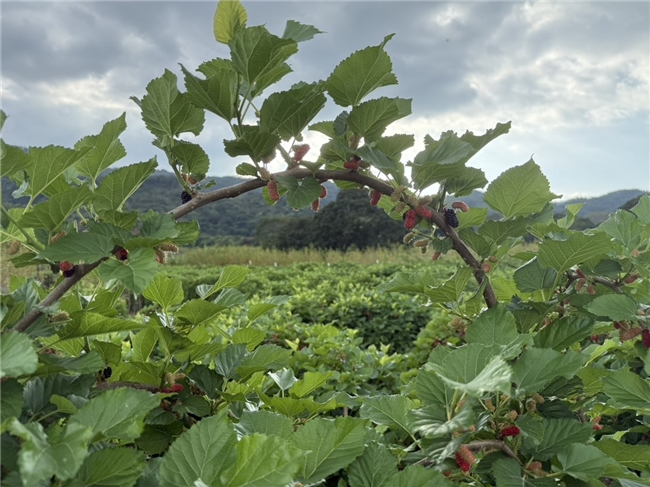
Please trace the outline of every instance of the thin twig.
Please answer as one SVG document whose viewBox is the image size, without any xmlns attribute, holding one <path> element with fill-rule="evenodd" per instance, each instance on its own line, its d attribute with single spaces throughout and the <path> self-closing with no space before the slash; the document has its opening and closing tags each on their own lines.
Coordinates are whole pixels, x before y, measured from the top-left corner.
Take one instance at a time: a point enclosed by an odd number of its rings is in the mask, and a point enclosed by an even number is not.
<svg viewBox="0 0 650 487">
<path fill-rule="evenodd" d="M 466 445 L 470 451 L 478 451 L 490 449 L 497 449 L 502 451 L 507 456 L 516 460 L 521 464 L 521 462 L 514 452 L 502 441 L 498 440 L 480 440 L 471 442 Z"/>
<path fill-rule="evenodd" d="M 130 388 L 144 390 L 149 391 L 155 393 L 160 391 L 158 387 L 146 384 L 130 382 L 125 382 L 119 381 L 117 382 L 99 382 L 95 385 L 95 389 L 100 391 L 122 388 Z"/>
</svg>

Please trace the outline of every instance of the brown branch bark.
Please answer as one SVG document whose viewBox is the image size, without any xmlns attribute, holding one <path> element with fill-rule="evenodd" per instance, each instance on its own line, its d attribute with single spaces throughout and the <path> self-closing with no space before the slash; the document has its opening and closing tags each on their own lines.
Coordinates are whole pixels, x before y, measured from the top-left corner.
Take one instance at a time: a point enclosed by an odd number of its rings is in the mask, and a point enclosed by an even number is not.
<svg viewBox="0 0 650 487">
<path fill-rule="evenodd" d="M 377 190 L 386 195 L 391 195 L 394 189 L 391 185 L 369 176 L 349 171 L 341 171 L 319 170 L 314 173 L 304 167 L 297 167 L 275 174 L 285 176 L 292 176 L 298 178 L 313 177 L 323 182 L 329 180 L 338 180 L 355 182 L 362 186 Z M 228 198 L 235 198 L 245 193 L 265 186 L 266 182 L 260 179 L 251 179 L 229 187 L 195 195 L 192 200 L 170 211 L 176 220 L 205 205 Z M 13 327 L 13 331 L 23 332 L 44 313 L 39 309 L 53 304 L 67 292 L 86 275 L 101 264 L 106 258 L 91 264 L 79 265 L 77 270 L 73 276 L 66 279 L 58 286 L 34 309 L 28 313 Z M 446 224 L 443 214 L 429 207 L 432 212 L 432 222 L 450 237 L 453 242 L 453 248 L 460 256 L 473 270 L 474 276 L 480 286 L 487 278 L 480 265 L 469 249 L 454 230 Z M 487 282 L 483 293 L 486 304 L 489 308 L 493 307 L 498 303 L 491 285 Z"/>
<path fill-rule="evenodd" d="M 149 391 L 155 393 L 160 391 L 158 387 L 146 384 L 129 382 L 119 382 L 99 382 L 95 385 L 95 389 L 100 391 L 109 390 L 127 387 L 136 389 Z"/>
<path fill-rule="evenodd" d="M 470 451 L 479 451 L 489 449 L 496 449 L 500 450 L 509 457 L 515 459 L 521 464 L 521 462 L 514 452 L 502 441 L 498 440 L 480 440 L 471 442 L 466 445 Z"/>
</svg>

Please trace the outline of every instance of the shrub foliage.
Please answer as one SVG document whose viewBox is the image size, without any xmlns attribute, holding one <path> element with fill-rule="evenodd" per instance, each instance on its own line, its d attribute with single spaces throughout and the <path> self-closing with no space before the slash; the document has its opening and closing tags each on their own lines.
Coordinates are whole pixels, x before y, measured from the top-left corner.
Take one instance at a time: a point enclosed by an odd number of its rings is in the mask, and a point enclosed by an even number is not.
<svg viewBox="0 0 650 487">
<path fill-rule="evenodd" d="M 650 197 L 645 196 L 629 211 L 619 210 L 592 231 L 571 230 L 581 205 L 568 206 L 564 217 L 554 220 L 550 185 L 534 160 L 508 169 L 487 186 L 485 201 L 502 218 L 486 222 L 487 210 L 445 204 L 489 184 L 482 170 L 467 165 L 472 156 L 492 140 L 509 132 L 510 123 L 499 123 L 482 134 L 446 132 L 424 140 L 425 148 L 406 163 L 400 155 L 415 142 L 410 134 L 383 135 L 389 125 L 411 113 L 411 99 L 368 96 L 397 82 L 387 50 L 392 35 L 343 59 L 325 81 L 299 82 L 287 90 L 268 94 L 269 88 L 291 71 L 287 62 L 303 43 L 321 32 L 291 19 L 280 37 L 261 26 L 248 26 L 245 7 L 233 0 L 217 4 L 214 37 L 226 46 L 230 56 L 206 61 L 195 70 L 182 66 L 182 92 L 176 75 L 168 70 L 150 82 L 137 102 L 146 126 L 190 200 L 166 214 L 124 211 L 127 200 L 158 166 L 157 157 L 101 175 L 126 154 L 118 136 L 127 128 L 124 113 L 70 148 L 56 146 L 20 148 L 2 143 L 2 175 L 16 182 L 27 204 L 2 211 L 2 242 L 10 245 L 15 267 L 48 263 L 59 276 L 55 288 L 46 290 L 32 280 L 13 279 L 11 292 L 2 296 L 2 341 L 0 345 L 2 485 L 245 486 L 329 485 L 350 486 L 442 486 L 454 484 L 513 486 L 647 485 L 650 473 L 649 288 Z M 377 291 L 418 296 L 449 314 L 460 339 L 438 341 L 423 366 L 403 375 L 404 384 L 383 380 L 404 356 L 392 356 L 377 346 L 362 352 L 353 333 L 323 324 L 297 330 L 302 338 L 268 336 L 270 314 L 288 298 L 249 299 L 239 290 L 250 268 L 225 267 L 216 280 L 198 285 L 195 298 L 186 297 L 180 280 L 160 273 L 167 254 L 198 239 L 198 224 L 176 220 L 200 207 L 262 187 L 270 205 L 282 197 L 292 208 L 317 207 L 323 181 L 334 180 L 343 189 L 366 187 L 379 207 L 411 229 L 406 241 L 434 259 L 451 251 L 461 258 L 453 276 L 443 282 L 426 266 L 385 279 Z M 223 143 L 229 156 L 247 158 L 236 171 L 250 178 L 232 187 L 212 190 L 203 182 L 211 161 L 202 148 L 182 135 L 201 133 L 206 116 L 217 116 L 230 126 L 234 135 Z M 493 272 L 528 232 L 540 240 L 537 249 L 513 254 L 521 265 L 507 278 Z M 124 292 L 141 295 L 155 305 L 145 316 L 121 316 L 115 304 Z M 296 146 L 308 128 L 329 138 L 318 154 Z M 343 110 L 334 120 L 316 120 L 328 97 Z M 272 174 L 266 164 L 277 156 L 287 167 Z M 236 320 L 223 319 L 235 307 L 246 313 Z"/>
</svg>

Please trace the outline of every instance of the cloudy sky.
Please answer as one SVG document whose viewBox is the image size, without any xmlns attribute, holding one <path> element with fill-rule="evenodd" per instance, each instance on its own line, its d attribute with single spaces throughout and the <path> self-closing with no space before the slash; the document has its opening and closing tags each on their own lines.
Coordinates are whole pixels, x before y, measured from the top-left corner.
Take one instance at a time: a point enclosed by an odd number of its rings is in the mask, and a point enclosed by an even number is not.
<svg viewBox="0 0 650 487">
<path fill-rule="evenodd" d="M 294 72 L 276 87 L 284 90 L 296 81 L 326 79 L 334 67 L 352 52 L 381 42 L 386 34 L 397 34 L 386 46 L 400 84 L 375 91 L 372 96 L 398 96 L 413 99 L 413 115 L 391 126 L 388 133 L 415 133 L 417 145 L 405 155 L 410 160 L 421 148 L 425 133 L 437 138 L 445 130 L 483 132 L 501 122 L 512 121 L 512 131 L 489 144 L 469 164 L 484 170 L 490 179 L 533 156 L 550 180 L 553 192 L 569 197 L 578 195 L 593 196 L 620 189 L 650 190 L 650 4 L 644 2 L 476 2 L 310 1 L 290 2 L 260 1 L 243 3 L 249 14 L 248 25 L 265 24 L 272 33 L 281 36 L 287 18 L 315 26 L 326 33 L 300 44 L 300 52 L 289 61 Z M 179 62 L 192 71 L 207 59 L 229 56 L 228 48 L 214 40 L 212 24 L 216 2 L 36 2 L 4 0 L 1 5 L 1 40 L 2 108 L 9 116 L 2 136 L 7 143 L 24 146 L 56 144 L 70 147 L 82 136 L 98 133 L 104 123 L 126 112 L 128 128 L 121 138 L 128 152 L 123 164 L 145 161 L 157 154 L 162 163 L 165 157 L 154 147 L 130 95 L 143 96 L 147 82 L 168 69 L 180 74 Z M 242 158 L 230 159 L 223 151 L 222 139 L 232 137 L 225 122 L 208 113 L 204 132 L 197 138 L 211 157 L 211 175 L 231 175 Z M 332 119 L 341 109 L 330 100 L 320 120 Z M 325 140 L 321 135 L 306 133 L 306 139 L 314 148 Z"/>
</svg>

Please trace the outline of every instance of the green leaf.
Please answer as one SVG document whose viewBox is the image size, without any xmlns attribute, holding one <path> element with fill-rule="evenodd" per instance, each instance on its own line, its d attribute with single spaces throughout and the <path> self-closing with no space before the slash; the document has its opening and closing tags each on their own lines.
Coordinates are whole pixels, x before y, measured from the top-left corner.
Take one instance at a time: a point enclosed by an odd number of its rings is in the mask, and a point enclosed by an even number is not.
<svg viewBox="0 0 650 487">
<path fill-rule="evenodd" d="M 545 289 L 549 289 L 553 287 L 558 273 L 553 268 L 545 268 L 541 266 L 537 257 L 535 257 L 515 271 L 513 277 L 515 283 L 520 292 L 529 293 Z"/>
<path fill-rule="evenodd" d="M 631 298 L 624 294 L 610 294 L 597 297 L 584 307 L 590 312 L 597 316 L 609 318 L 614 321 L 633 320 L 638 320 L 637 311 L 639 305 Z"/>
<path fill-rule="evenodd" d="M 51 438 L 46 435 L 40 423 L 29 423 L 24 425 L 15 418 L 10 426 L 10 432 L 23 440 L 22 446 L 18 456 L 18 460 L 22 481 L 22 485 L 29 486 L 39 485 L 40 481 L 49 480 L 54 475 L 61 481 L 67 480 L 73 477 L 77 472 L 88 453 L 88 440 L 92 434 L 89 428 L 76 424 L 68 424 L 60 435 L 55 438 Z"/>
<path fill-rule="evenodd" d="M 611 439 L 602 439 L 599 441 L 592 443 L 592 445 L 615 460 L 623 466 L 633 470 L 644 471 L 650 470 L 650 446 L 644 445 L 631 445 Z"/>
<path fill-rule="evenodd" d="M 552 240 L 546 240 L 539 245 L 539 252 L 538 256 L 539 262 L 542 267 L 550 267 L 561 273 L 575 265 L 600 257 L 604 257 L 606 253 L 610 250 L 612 245 L 608 236 L 604 233 L 597 233 L 594 235 L 588 235 L 581 233 L 572 233 L 567 240 L 558 241 Z"/>
<path fill-rule="evenodd" d="M 146 324 L 136 321 L 119 318 L 109 318 L 100 314 L 83 311 L 77 312 L 71 314 L 72 321 L 65 324 L 64 326 L 58 333 L 59 338 L 64 339 L 68 339 L 91 336 L 122 331 L 138 330 L 147 326 Z"/>
<path fill-rule="evenodd" d="M 648 194 L 642 196 L 637 204 L 631 210 L 638 218 L 642 223 L 646 225 L 650 224 L 650 195 L 646 195 Z"/>
<path fill-rule="evenodd" d="M 360 417 L 370 420 L 377 424 L 398 428 L 409 434 L 408 423 L 408 411 L 415 407 L 414 402 L 407 397 L 399 395 L 379 395 L 381 396 L 368 397 L 364 398 L 360 411 Z"/>
<path fill-rule="evenodd" d="M 209 169 L 209 157 L 200 145 L 185 141 L 177 141 L 171 149 L 171 153 L 175 156 L 176 160 L 182 164 L 182 172 L 198 176 L 198 179 L 203 179 L 201 176 L 205 177 Z"/>
<path fill-rule="evenodd" d="M 636 216 L 628 211 L 623 210 L 619 210 L 609 216 L 609 218 L 598 226 L 598 229 L 604 232 L 626 248 L 631 251 L 639 245 L 642 237 L 641 226 Z"/>
<path fill-rule="evenodd" d="M 233 65 L 237 71 L 241 74 L 251 87 L 253 96 L 259 95 L 266 88 L 292 70 L 284 62 L 299 50 L 297 44 L 294 40 L 280 38 L 272 34 L 263 26 L 241 28 L 235 33 L 229 43 Z"/>
<path fill-rule="evenodd" d="M 183 282 L 179 279 L 169 278 L 161 274 L 157 274 L 153 280 L 143 291 L 143 296 L 147 299 L 161 306 L 165 310 L 172 306 L 179 304 L 183 301 L 184 297 L 182 286 Z"/>
<path fill-rule="evenodd" d="M 22 148 L 15 146 L 5 144 L 4 141 L 0 140 L 0 157 L 1 161 L 0 168 L 0 176 L 4 177 L 6 176 L 10 176 L 20 171 L 27 170 L 32 163 L 32 162 L 29 156 Z"/>
<path fill-rule="evenodd" d="M 461 239 L 473 250 L 481 257 L 486 258 L 494 253 L 492 251 L 493 246 L 484 238 L 476 233 L 470 228 L 464 228 L 458 232 Z"/>
<path fill-rule="evenodd" d="M 443 181 L 447 179 L 463 177 L 468 171 L 465 164 L 472 156 L 476 152 L 470 144 L 458 138 L 454 131 L 443 132 L 438 142 L 432 139 L 425 149 L 416 155 L 412 164 L 412 176 L 416 189 L 424 189 L 437 182 Z"/>
<path fill-rule="evenodd" d="M 195 487 L 195 481 L 200 480 L 206 485 L 218 485 L 220 476 L 235 462 L 237 454 L 236 450 L 237 440 L 233 426 L 227 418 L 224 410 L 220 414 L 206 418 L 202 420 L 184 433 L 173 443 L 164 457 L 160 469 L 160 487 Z"/>
<path fill-rule="evenodd" d="M 300 458 L 305 454 L 286 440 L 275 436 L 267 436 L 256 433 L 249 436 L 245 436 L 236 444 L 237 456 L 235 464 L 222 475 L 220 484 L 229 487 L 273 487 L 290 484 L 294 475 L 300 466 Z"/>
<path fill-rule="evenodd" d="M 89 401 L 73 415 L 69 418 L 70 423 L 77 423 L 91 428 L 92 433 L 91 437 L 96 441 L 102 439 L 109 439 L 132 440 L 138 437 L 142 431 L 145 417 L 149 411 L 159 405 L 160 399 L 156 396 L 146 391 L 127 388 L 120 388 L 107 391 Z"/>
<path fill-rule="evenodd" d="M 78 357 L 62 357 L 45 355 L 40 358 L 41 364 L 36 374 L 42 375 L 76 371 L 80 373 L 96 373 L 104 368 L 106 365 L 99 354 L 95 351 L 91 351 Z"/>
<path fill-rule="evenodd" d="M 297 399 L 288 397 L 268 397 L 262 393 L 258 393 L 265 404 L 273 410 L 290 417 L 296 418 L 306 413 L 310 416 L 321 414 L 335 409 L 340 406 L 335 399 L 331 399 L 325 403 L 319 403 L 314 401 L 313 397 Z"/>
<path fill-rule="evenodd" d="M 608 463 L 615 463 L 614 460 L 594 446 L 574 443 L 565 448 L 562 452 L 558 453 L 557 458 L 564 472 L 573 477 L 586 482 L 592 479 L 601 477 Z"/>
<path fill-rule="evenodd" d="M 468 212 L 458 212 L 457 217 L 459 221 L 459 225 L 457 231 L 462 229 L 480 225 L 484 223 L 487 217 L 488 209 L 486 208 L 470 208 Z"/>
<path fill-rule="evenodd" d="M 573 419 L 543 419 L 543 435 L 541 441 L 536 444 L 528 438 L 524 438 L 524 448 L 529 452 L 531 456 L 541 461 L 550 459 L 570 444 L 575 443 L 584 443 L 591 438 L 593 431 L 591 423 L 582 423 Z"/>
<path fill-rule="evenodd" d="M 131 339 L 132 348 L 133 352 L 132 359 L 135 362 L 147 362 L 150 356 L 153 351 L 158 340 L 158 332 L 152 327 L 148 327 L 135 334 L 132 334 Z"/>
<path fill-rule="evenodd" d="M 524 351 L 512 368 L 514 373 L 512 380 L 517 384 L 519 390 L 532 394 L 540 391 L 554 379 L 560 376 L 570 380 L 587 361 L 587 357 L 577 352 L 569 351 L 563 353 L 550 349 L 531 348 Z"/>
<path fill-rule="evenodd" d="M 353 462 L 355 458 L 363 453 L 366 433 L 366 421 L 361 421 L 355 418 L 347 417 L 343 417 L 333 420 L 322 418 L 315 418 L 308 422 L 297 431 L 292 438 L 297 447 L 308 452 L 302 465 L 298 472 L 297 478 L 304 484 L 315 483 Z"/>
<path fill-rule="evenodd" d="M 244 328 L 238 330 L 233 333 L 232 338 L 232 343 L 237 344 L 245 344 L 250 352 L 254 349 L 268 337 L 265 331 L 259 330 L 252 328 Z"/>
<path fill-rule="evenodd" d="M 603 392 L 609 396 L 617 407 L 631 409 L 637 409 L 640 411 L 646 411 L 646 414 L 650 414 L 650 382 L 641 378 L 639 375 L 627 370 L 620 370 L 602 378 L 603 388 Z"/>
<path fill-rule="evenodd" d="M 92 193 L 87 186 L 78 188 L 74 188 L 55 194 L 50 199 L 35 206 L 30 210 L 24 213 L 17 223 L 22 227 L 30 227 L 34 228 L 43 227 L 52 232 L 60 229 L 74 212 L 88 201 L 92 197 Z"/>
<path fill-rule="evenodd" d="M 551 348 L 558 351 L 563 350 L 591 335 L 594 325 L 593 320 L 587 317 L 572 315 L 561 319 L 542 329 L 535 337 L 535 345 L 540 348 Z"/>
<path fill-rule="evenodd" d="M 557 220 L 557 225 L 565 229 L 569 229 L 573 224 L 577 215 L 581 209 L 584 205 L 584 202 L 579 204 L 572 204 L 566 205 L 565 210 L 566 212 L 566 216 Z"/>
<path fill-rule="evenodd" d="M 537 164 L 532 160 L 520 166 L 516 166 L 505 171 L 489 185 L 484 197 L 484 202 L 494 210 L 502 214 L 507 218 L 518 216 L 527 216 L 539 212 L 552 200 L 559 197 L 550 191 L 550 186 L 548 181 Z"/>
<path fill-rule="evenodd" d="M 387 127 L 392 123 L 411 114 L 411 105 L 412 99 L 394 98 L 380 97 L 380 98 L 369 100 L 358 105 L 353 108 L 347 120 L 348 125 L 354 133 L 364 137 L 365 141 L 375 141 L 379 139 Z"/>
<path fill-rule="evenodd" d="M 393 175 L 397 180 L 403 173 L 404 167 L 399 163 L 395 162 L 379 150 L 366 145 L 365 145 L 356 151 L 357 155 L 363 159 L 363 161 L 370 163 L 374 167 L 388 175 Z"/>
<path fill-rule="evenodd" d="M 430 405 L 418 409 L 414 409 L 409 412 L 409 432 L 419 432 L 425 437 L 430 439 L 449 435 L 455 431 L 467 429 L 477 421 L 472 407 L 474 407 L 474 401 L 471 400 L 466 402 L 458 413 L 450 419 L 447 414 L 447 410 L 439 405 Z"/>
<path fill-rule="evenodd" d="M 333 139 L 336 135 L 334 128 L 334 122 L 330 121 L 321 121 L 310 125 L 308 128 L 313 131 L 319 132 L 325 135 L 329 138 Z"/>
<path fill-rule="evenodd" d="M 371 92 L 380 87 L 397 84 L 397 78 L 392 72 L 392 63 L 384 48 L 385 44 L 392 38 L 394 34 L 385 37 L 380 45 L 366 48 L 355 52 L 339 64 L 333 71 L 326 82 L 327 91 L 337 105 L 345 107 L 358 105 L 363 98 Z"/>
<path fill-rule="evenodd" d="M 488 364 L 473 377 L 471 371 L 478 363 L 463 350 L 460 354 L 452 353 L 449 358 L 449 364 L 438 366 L 431 363 L 431 368 L 437 372 L 442 380 L 452 387 L 475 397 L 480 397 L 486 392 L 494 392 L 499 391 L 505 394 L 510 394 L 513 371 L 501 356 L 494 356 Z"/>
<path fill-rule="evenodd" d="M 109 255 L 114 246 L 112 239 L 106 236 L 87 232 L 83 233 L 71 233 L 58 240 L 40 253 L 39 258 L 47 259 L 53 262 L 68 261 L 76 263 L 88 262 L 89 263 L 95 262 Z"/>
<path fill-rule="evenodd" d="M 152 455 L 163 453 L 174 439 L 178 437 L 183 431 L 183 425 L 179 422 L 174 422 L 167 425 L 146 425 L 141 435 L 136 441 L 137 447 L 146 453 Z M 156 480 L 155 487 L 159 486 L 158 480 Z M 157 458 L 157 460 L 162 460 L 162 458 Z"/>
<path fill-rule="evenodd" d="M 479 189 L 484 187 L 489 183 L 483 171 L 476 168 L 466 167 L 464 171 L 458 176 L 452 177 L 446 180 L 445 185 L 445 190 L 451 195 L 458 197 L 470 195 L 475 189 Z"/>
<path fill-rule="evenodd" d="M 555 487 L 558 483 L 553 479 L 549 478 L 531 479 L 527 479 L 522 476 L 522 472 L 521 465 L 515 459 L 507 458 L 502 458 L 494 462 L 493 471 L 497 487 Z"/>
<path fill-rule="evenodd" d="M 119 117 L 106 123 L 99 134 L 82 138 L 75 145 L 75 149 L 79 151 L 85 152 L 85 155 L 74 166 L 80 174 L 88 177 L 95 181 L 102 172 L 116 162 L 126 156 L 126 150 L 118 138 L 121 133 L 126 129 L 125 112 Z"/>
<path fill-rule="evenodd" d="M 217 282 L 204 294 L 200 294 L 201 299 L 205 299 L 215 293 L 227 288 L 233 288 L 242 284 L 250 271 L 249 268 L 241 266 L 228 266 L 223 269 Z"/>
<path fill-rule="evenodd" d="M 42 193 L 51 196 L 57 193 L 49 191 L 51 185 L 61 177 L 65 171 L 76 163 L 85 153 L 51 145 L 43 148 L 30 148 L 29 153 L 30 163 L 26 170 L 29 182 L 29 186 L 26 194 L 33 198 Z"/>
<path fill-rule="evenodd" d="M 226 1 L 219 1 L 215 13 L 213 24 L 213 29 L 216 41 L 227 45 L 239 29 L 245 27 L 247 20 L 247 13 L 245 9 L 242 5 L 239 0 L 228 0 Z"/>
<path fill-rule="evenodd" d="M 252 411 L 245 410 L 242 414 L 239 423 L 235 426 L 238 432 L 242 435 L 250 435 L 257 433 L 276 436 L 281 438 L 288 439 L 292 436 L 294 430 L 292 421 L 287 417 L 279 414 L 264 410 Z"/>
<path fill-rule="evenodd" d="M 252 353 L 244 358 L 236 370 L 242 380 L 256 372 L 277 369 L 288 365 L 291 355 L 291 351 L 278 346 L 269 344 L 260 346 Z"/>
<path fill-rule="evenodd" d="M 191 104 L 187 93 L 179 93 L 177 86 L 177 76 L 167 69 L 161 77 L 153 79 L 146 87 L 147 94 L 141 99 L 142 118 L 148 130 L 156 137 L 172 139 L 181 133 L 190 132 L 197 136 L 201 133 L 205 119 L 205 112 Z"/>
<path fill-rule="evenodd" d="M 36 371 L 38 364 L 38 356 L 33 347 L 32 341 L 27 335 L 16 332 L 10 332 L 2 335 L 2 340 L 0 340 L 0 378 L 5 377 L 15 377 L 30 374 Z"/>
<path fill-rule="evenodd" d="M 312 39 L 315 35 L 324 33 L 311 25 L 302 24 L 296 21 L 292 20 L 288 20 L 286 24 L 284 32 L 281 38 L 287 39 L 291 39 L 297 42 L 301 42 Z"/>
<path fill-rule="evenodd" d="M 415 465 L 411 465 L 392 476 L 385 485 L 385 487 L 451 487 L 452 484 L 439 472 L 433 469 Z"/>
<path fill-rule="evenodd" d="M 334 373 L 333 371 L 323 372 L 314 372 L 308 371 L 304 373 L 304 377 L 294 383 L 289 390 L 290 394 L 298 398 L 304 397 L 310 394 L 327 383 Z"/>
<path fill-rule="evenodd" d="M 252 176 L 257 177 L 258 171 L 256 167 L 252 164 L 248 163 L 242 163 L 238 165 L 237 165 L 235 170 L 237 175 L 246 176 Z"/>
<path fill-rule="evenodd" d="M 306 207 L 319 198 L 321 193 L 321 186 L 319 181 L 308 176 L 300 181 L 296 178 L 291 176 L 280 176 L 276 175 L 275 178 L 281 186 L 287 190 L 286 195 L 288 205 L 297 209 Z"/>
<path fill-rule="evenodd" d="M 457 270 L 455 274 L 441 285 L 432 288 L 425 291 L 424 294 L 429 297 L 432 302 L 443 302 L 458 301 L 462 295 L 472 275 L 472 268 L 462 267 Z"/>
<path fill-rule="evenodd" d="M 491 220 L 484 223 L 479 229 L 478 233 L 493 242 L 498 244 L 507 238 L 512 237 L 519 237 L 524 235 L 527 233 L 526 220 L 522 218 L 516 218 L 512 220 L 500 221 Z"/>
<path fill-rule="evenodd" d="M 100 265 L 99 270 L 100 278 L 104 281 L 116 279 L 133 292 L 140 295 L 158 273 L 159 265 L 156 260 L 154 251 L 150 248 L 140 248 L 134 250 L 129 253 L 128 261 L 120 261 L 116 259 L 111 259 Z"/>
<path fill-rule="evenodd" d="M 396 472 L 398 460 L 388 449 L 386 446 L 372 441 L 366 448 L 363 454 L 356 459 L 347 469 L 349 483 L 350 487 L 381 487 L 385 485 Z"/>
<path fill-rule="evenodd" d="M 233 140 L 224 140 L 225 151 L 230 157 L 245 156 L 249 156 L 253 161 L 258 162 L 264 157 L 268 155 L 274 151 L 276 146 L 280 143 L 280 137 L 272 133 L 266 132 L 262 132 L 260 126 L 245 126 L 243 135 L 237 139 Z"/>
<path fill-rule="evenodd" d="M 515 319 L 511 312 L 503 305 L 500 304 L 482 313 L 466 331 L 466 341 L 469 343 L 476 343 L 488 346 L 498 345 L 509 346 L 519 339 Z"/>
<path fill-rule="evenodd" d="M 99 187 L 95 192 L 93 202 L 96 210 L 111 210 L 122 211 L 126 200 L 131 197 L 144 182 L 147 178 L 153 174 L 158 164 L 155 157 L 148 161 L 123 167 L 111 172 L 102 181 Z"/>
<path fill-rule="evenodd" d="M 201 79 L 195 76 L 188 71 L 181 65 L 185 78 L 185 86 L 187 91 L 187 95 L 190 101 L 195 107 L 207 110 L 228 121 L 232 120 L 236 116 L 238 97 L 237 87 L 238 75 L 233 69 L 216 69 L 212 70 L 206 80 Z"/>
<path fill-rule="evenodd" d="M 18 418 L 20 417 L 24 404 L 23 386 L 15 379 L 9 379 L 0 383 L 0 424 L 13 417 Z M 1 359 L 0 364 L 2 364 Z"/>
<path fill-rule="evenodd" d="M 400 162 L 401 158 L 402 152 L 414 145 L 414 136 L 410 134 L 394 134 L 394 135 L 382 137 L 377 140 L 373 148 L 388 156 L 387 157 L 395 162 Z"/>
<path fill-rule="evenodd" d="M 283 140 L 287 141 L 300 135 L 314 117 L 319 113 L 326 103 L 322 82 L 317 83 L 297 85 L 288 90 L 271 94 L 264 102 L 260 110 L 260 128 L 261 132 L 277 133 Z"/>
<path fill-rule="evenodd" d="M 186 301 L 176 312 L 176 318 L 181 325 L 190 325 L 197 326 L 208 323 L 226 308 L 224 306 L 198 299 Z"/>
<path fill-rule="evenodd" d="M 132 487 L 136 482 L 146 465 L 145 454 L 131 448 L 121 447 L 117 448 L 108 448 L 91 453 L 85 460 L 76 477 L 79 482 L 85 486 L 110 487 Z"/>
<path fill-rule="evenodd" d="M 448 385 L 427 365 L 420 369 L 415 381 L 415 390 L 418 397 L 426 405 L 436 405 L 442 407 L 446 407 L 451 405 L 455 391 Z"/>
</svg>

